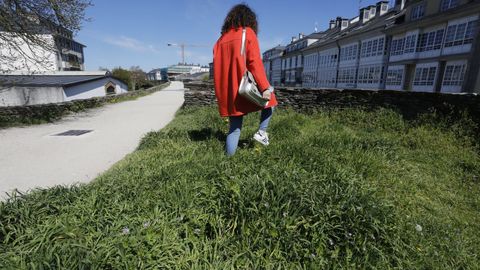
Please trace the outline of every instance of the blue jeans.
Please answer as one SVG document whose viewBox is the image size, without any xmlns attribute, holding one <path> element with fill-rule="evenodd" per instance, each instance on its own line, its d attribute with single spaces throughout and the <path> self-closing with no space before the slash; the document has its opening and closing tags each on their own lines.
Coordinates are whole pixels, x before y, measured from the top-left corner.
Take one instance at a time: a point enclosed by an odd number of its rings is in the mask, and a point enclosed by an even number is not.
<svg viewBox="0 0 480 270">
<path fill-rule="evenodd" d="M 229 132 L 227 136 L 226 143 L 226 152 L 227 156 L 233 156 L 237 149 L 241 132 L 243 121 L 243 116 L 229 116 L 230 127 Z M 266 131 L 273 114 L 273 108 L 268 108 L 261 111 L 261 116 L 259 130 Z"/>
</svg>

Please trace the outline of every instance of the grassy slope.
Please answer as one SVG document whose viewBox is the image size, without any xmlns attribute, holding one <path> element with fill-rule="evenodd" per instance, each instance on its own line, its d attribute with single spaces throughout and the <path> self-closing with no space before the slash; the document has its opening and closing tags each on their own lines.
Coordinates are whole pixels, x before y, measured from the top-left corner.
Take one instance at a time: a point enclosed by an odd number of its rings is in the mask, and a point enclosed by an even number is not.
<svg viewBox="0 0 480 270">
<path fill-rule="evenodd" d="M 139 149 L 89 185 L 69 188 L 60 187 L 31 193 L 23 199 L 14 199 L 0 206 L 0 268 L 28 268 L 38 266 L 72 269 L 77 268 L 118 269 L 148 268 L 215 269 L 240 268 L 250 269 L 297 268 L 393 268 L 416 269 L 475 268 L 479 266 L 480 194 L 478 178 L 480 174 L 480 156 L 462 127 L 425 119 L 416 123 L 405 122 L 397 113 L 385 110 L 370 113 L 359 110 L 324 112 L 306 115 L 283 111 L 277 111 L 271 126 L 271 146 L 262 149 L 249 140 L 257 124 L 257 115 L 247 116 L 242 136 L 241 148 L 235 157 L 230 159 L 223 156 L 224 134 L 228 124 L 220 119 L 213 108 L 184 110 L 164 131 L 149 134 L 142 142 Z"/>
</svg>

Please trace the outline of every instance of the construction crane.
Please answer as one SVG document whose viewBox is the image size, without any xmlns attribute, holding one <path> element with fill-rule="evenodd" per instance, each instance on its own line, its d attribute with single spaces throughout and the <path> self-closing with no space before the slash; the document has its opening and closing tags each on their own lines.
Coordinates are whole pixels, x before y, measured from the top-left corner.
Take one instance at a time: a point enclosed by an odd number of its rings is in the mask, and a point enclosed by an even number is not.
<svg viewBox="0 0 480 270">
<path fill-rule="evenodd" d="M 182 58 L 182 64 L 186 64 L 185 57 L 185 47 L 209 47 L 206 45 L 197 45 L 193 44 L 175 43 L 168 43 L 167 45 L 171 47 L 179 47 L 181 48 Z"/>
</svg>

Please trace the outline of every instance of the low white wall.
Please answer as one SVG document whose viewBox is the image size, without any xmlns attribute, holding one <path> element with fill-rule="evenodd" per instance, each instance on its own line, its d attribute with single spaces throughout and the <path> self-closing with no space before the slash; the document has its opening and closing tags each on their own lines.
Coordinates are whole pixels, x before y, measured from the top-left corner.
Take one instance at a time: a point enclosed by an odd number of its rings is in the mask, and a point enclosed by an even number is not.
<svg viewBox="0 0 480 270">
<path fill-rule="evenodd" d="M 65 87 L 65 100 L 68 101 L 80 99 L 86 99 L 95 97 L 99 97 L 106 96 L 106 91 L 105 86 L 110 82 L 115 85 L 115 90 L 116 94 L 127 93 L 128 89 L 127 85 L 120 81 L 112 78 L 105 78 L 94 81 L 86 83 L 76 85 L 68 87 Z"/>
<path fill-rule="evenodd" d="M 0 86 L 0 107 L 13 106 L 17 106 L 32 105 L 52 103 L 57 103 L 65 101 L 63 90 L 63 88 L 59 87 L 4 87 Z"/>
</svg>

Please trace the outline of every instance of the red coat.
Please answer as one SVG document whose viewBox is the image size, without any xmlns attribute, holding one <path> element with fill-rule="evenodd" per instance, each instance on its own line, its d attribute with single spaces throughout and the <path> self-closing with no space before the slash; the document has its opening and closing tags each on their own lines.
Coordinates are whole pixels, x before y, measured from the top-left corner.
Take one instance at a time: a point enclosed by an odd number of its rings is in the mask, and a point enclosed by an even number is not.
<svg viewBox="0 0 480 270">
<path fill-rule="evenodd" d="M 263 109 L 238 94 L 238 88 L 245 70 L 245 59 L 241 54 L 242 32 L 242 28 L 232 29 L 221 36 L 214 46 L 214 77 L 215 91 L 218 103 L 220 115 L 223 117 L 232 116 L 240 116 L 245 114 Z M 246 36 L 246 47 L 247 65 L 248 69 L 253 75 L 260 91 L 262 92 L 267 89 L 270 85 L 266 76 L 261 56 L 258 42 L 256 34 L 251 28 L 247 27 Z M 273 107 L 277 105 L 277 101 L 273 92 L 271 99 L 267 107 Z"/>
</svg>

